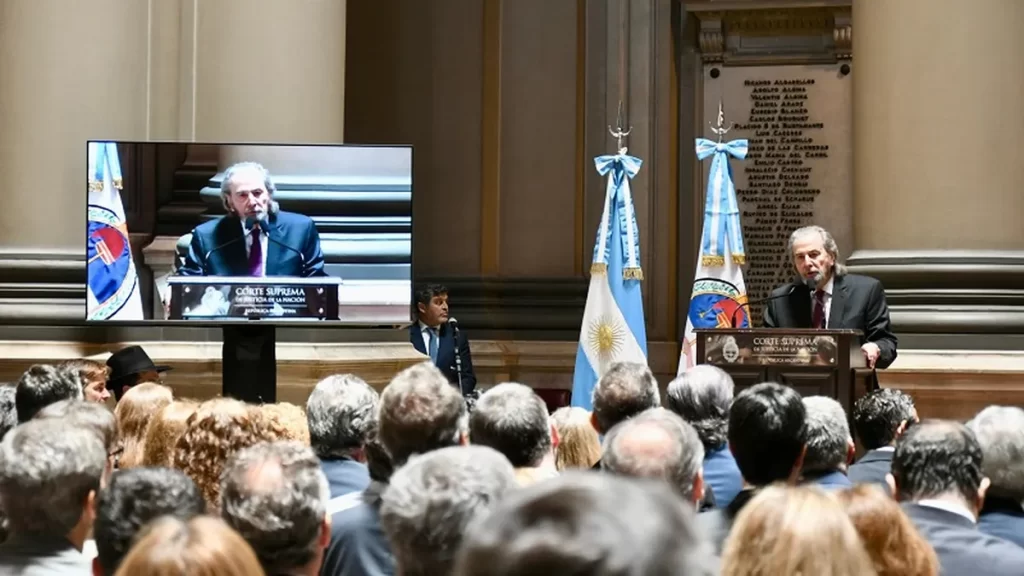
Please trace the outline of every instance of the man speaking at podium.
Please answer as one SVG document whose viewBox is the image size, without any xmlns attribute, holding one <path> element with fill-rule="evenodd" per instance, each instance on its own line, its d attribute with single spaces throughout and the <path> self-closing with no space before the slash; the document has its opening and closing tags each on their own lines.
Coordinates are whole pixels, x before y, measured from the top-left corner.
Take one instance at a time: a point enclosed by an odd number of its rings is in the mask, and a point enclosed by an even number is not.
<svg viewBox="0 0 1024 576">
<path fill-rule="evenodd" d="M 884 291 L 880 282 L 874 278 L 846 273 L 845 267 L 837 262 L 839 255 L 837 246 L 831 234 L 819 226 L 809 226 L 795 230 L 789 240 L 789 253 L 798 276 L 796 280 L 773 291 L 767 303 L 763 316 L 764 326 L 771 328 L 857 329 L 863 332 L 862 349 L 868 367 L 882 369 L 890 366 L 897 356 L 897 339 L 892 330 Z"/>
<path fill-rule="evenodd" d="M 221 186 L 221 195 L 227 215 L 197 226 L 192 232 L 191 243 L 183 265 L 176 272 L 183 276 L 284 276 L 299 277 L 326 276 L 318 232 L 312 219 L 303 215 L 280 211 L 278 204 L 273 198 L 275 186 L 267 170 L 258 163 L 242 162 L 231 166 L 225 172 Z"/>
</svg>

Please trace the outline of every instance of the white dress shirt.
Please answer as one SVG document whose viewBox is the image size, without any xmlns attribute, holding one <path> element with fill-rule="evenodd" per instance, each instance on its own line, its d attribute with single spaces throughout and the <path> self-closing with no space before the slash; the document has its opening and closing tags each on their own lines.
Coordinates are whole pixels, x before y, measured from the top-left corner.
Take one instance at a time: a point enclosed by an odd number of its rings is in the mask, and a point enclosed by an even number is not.
<svg viewBox="0 0 1024 576">
<path fill-rule="evenodd" d="M 830 278 L 826 285 L 822 289 L 823 293 L 822 297 L 824 310 L 824 316 L 825 326 L 828 327 L 828 325 L 831 313 L 830 308 L 831 308 L 832 294 L 834 286 L 834 278 Z M 816 293 L 812 293 L 811 298 L 811 306 L 812 320 L 817 297 Z"/>
<path fill-rule="evenodd" d="M 430 327 L 421 321 L 417 322 L 419 324 L 424 344 L 424 349 L 429 357 L 430 349 Z M 440 341 L 439 328 L 434 328 L 437 332 L 438 344 L 438 349 L 439 351 Z"/>
<path fill-rule="evenodd" d="M 262 264 L 263 276 L 266 276 L 267 270 L 266 271 L 268 248 L 268 238 L 266 234 L 259 234 L 262 252 Z M 251 233 L 252 228 L 247 228 L 244 218 L 241 223 L 243 234 L 245 237 L 246 257 L 248 258 L 251 253 L 253 240 Z"/>
</svg>

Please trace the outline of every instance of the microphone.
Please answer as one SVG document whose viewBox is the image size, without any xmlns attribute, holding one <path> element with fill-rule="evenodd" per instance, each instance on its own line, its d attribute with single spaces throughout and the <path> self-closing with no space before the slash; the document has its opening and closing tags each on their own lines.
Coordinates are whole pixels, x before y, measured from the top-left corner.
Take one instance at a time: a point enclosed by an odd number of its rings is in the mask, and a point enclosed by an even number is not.
<svg viewBox="0 0 1024 576">
<path fill-rule="evenodd" d="M 749 301 L 742 304 L 733 311 L 731 318 L 731 327 L 736 328 L 736 313 L 745 307 L 747 307 L 749 314 L 749 306 L 756 304 L 760 305 L 771 301 L 777 299 L 790 296 L 800 284 L 794 284 L 791 285 L 790 289 L 780 294 L 772 295 L 762 299 L 756 300 L 752 302 Z"/>
<path fill-rule="evenodd" d="M 247 236 L 246 233 L 231 239 L 213 248 L 205 253 L 203 260 L 206 262 L 213 253 L 218 251 L 237 242 L 244 240 Z M 245 217 L 244 222 L 246 227 L 251 229 L 255 225 L 261 223 L 266 219 L 266 212 L 261 212 L 253 216 Z"/>
<path fill-rule="evenodd" d="M 808 278 L 806 277 L 802 279 L 802 283 L 808 288 L 810 292 L 814 293 L 817 289 L 818 280 L 814 277 Z"/>
</svg>

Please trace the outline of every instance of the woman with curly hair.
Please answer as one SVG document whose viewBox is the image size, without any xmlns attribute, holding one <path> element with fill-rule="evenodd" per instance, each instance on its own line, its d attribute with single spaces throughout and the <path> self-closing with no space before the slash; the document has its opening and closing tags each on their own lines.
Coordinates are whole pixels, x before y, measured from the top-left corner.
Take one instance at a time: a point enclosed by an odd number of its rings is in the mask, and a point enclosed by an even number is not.
<svg viewBox="0 0 1024 576">
<path fill-rule="evenodd" d="M 177 400 L 165 406 L 154 414 L 147 429 L 143 445 L 142 465 L 149 467 L 171 467 L 174 447 L 178 440 L 184 432 L 188 418 L 195 413 L 199 404 L 192 400 Z"/>
<path fill-rule="evenodd" d="M 879 576 L 937 576 L 939 564 L 936 554 L 931 546 L 921 535 L 896 501 L 891 498 L 882 488 L 876 485 L 861 484 L 834 494 L 858 531 Z"/>
<path fill-rule="evenodd" d="M 266 404 L 258 406 L 258 410 L 275 425 L 279 427 L 281 433 L 285 439 L 299 442 L 306 446 L 310 446 L 310 435 L 306 413 L 301 407 L 294 404 L 282 402 L 273 404 Z"/>
<path fill-rule="evenodd" d="M 117 404 L 114 413 L 117 420 L 123 449 L 119 462 L 119 468 L 124 469 L 139 466 L 142 461 L 145 437 L 149 423 L 155 413 L 173 401 L 173 395 L 170 388 L 156 383 L 146 382 L 137 385 L 128 390 Z"/>
</svg>

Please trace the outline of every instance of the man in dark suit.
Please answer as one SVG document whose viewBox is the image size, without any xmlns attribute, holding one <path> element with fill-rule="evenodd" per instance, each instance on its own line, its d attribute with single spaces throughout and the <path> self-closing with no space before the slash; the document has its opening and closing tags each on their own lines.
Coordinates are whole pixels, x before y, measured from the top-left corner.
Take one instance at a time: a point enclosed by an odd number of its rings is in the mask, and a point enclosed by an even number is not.
<svg viewBox="0 0 1024 576">
<path fill-rule="evenodd" d="M 886 476 L 890 473 L 891 463 L 897 440 L 907 428 L 919 420 L 912 398 L 901 390 L 880 388 L 869 392 L 854 403 L 852 418 L 856 434 L 862 446 L 867 452 L 849 469 L 848 476 L 853 483 L 872 483 L 880 485 L 889 491 Z"/>
<path fill-rule="evenodd" d="M 461 391 L 464 396 L 469 396 L 475 391 L 476 379 L 473 369 L 468 340 L 455 325 L 449 322 L 448 291 L 446 287 L 436 284 L 428 284 L 418 288 L 415 295 L 418 320 L 409 327 L 410 341 L 418 351 L 427 355 L 453 385 L 459 386 L 461 369 Z"/>
<path fill-rule="evenodd" d="M 306 277 L 326 275 L 323 268 L 324 260 L 316 227 L 311 219 L 303 215 L 280 211 L 278 204 L 273 199 L 275 186 L 267 170 L 260 164 L 244 162 L 232 166 L 225 171 L 221 187 L 222 200 L 228 215 L 197 226 L 192 232 L 191 243 L 183 264 L 176 273 L 183 276 L 281 276 Z"/>
<path fill-rule="evenodd" d="M 1024 571 L 1024 550 L 1010 542 L 980 531 L 977 522 L 990 481 L 982 473 L 983 452 L 975 436 L 963 425 L 953 421 L 927 420 L 907 431 L 897 444 L 888 481 L 893 492 L 920 533 L 933 547 L 939 559 L 943 575 L 996 576 L 1020 576 Z"/>
<path fill-rule="evenodd" d="M 803 398 L 806 415 L 805 434 L 808 442 L 802 469 L 802 482 L 819 486 L 826 490 L 839 490 L 853 486 L 847 475 L 847 469 L 855 454 L 855 448 L 844 409 L 836 400 L 823 396 L 810 396 Z"/>
<path fill-rule="evenodd" d="M 872 278 L 846 273 L 845 267 L 838 263 L 839 253 L 835 241 L 827 231 L 816 225 L 795 230 L 789 239 L 789 253 L 798 276 L 796 280 L 773 291 L 763 314 L 764 326 L 772 328 L 856 329 L 862 331 L 862 348 L 868 367 L 883 369 L 892 364 L 897 354 L 897 339 L 892 330 L 884 291 L 880 282 Z"/>
<path fill-rule="evenodd" d="M 728 506 L 701 513 L 697 518 L 701 530 L 714 545 L 720 555 L 726 539 L 736 517 L 745 505 L 752 500 L 759 488 L 778 482 L 795 484 L 801 472 L 807 448 L 806 423 L 806 410 L 799 393 L 789 387 L 770 382 L 755 385 L 742 391 L 735 398 L 730 409 L 727 432 L 729 448 L 743 477 L 744 487 Z"/>
<path fill-rule="evenodd" d="M 983 452 L 983 473 L 992 481 L 977 523 L 982 532 L 1008 540 L 1024 548 L 1024 472 L 1024 461 L 1020 456 L 1024 451 L 1024 410 L 1018 407 L 989 406 L 977 414 L 967 425 L 976 436 Z"/>
</svg>

